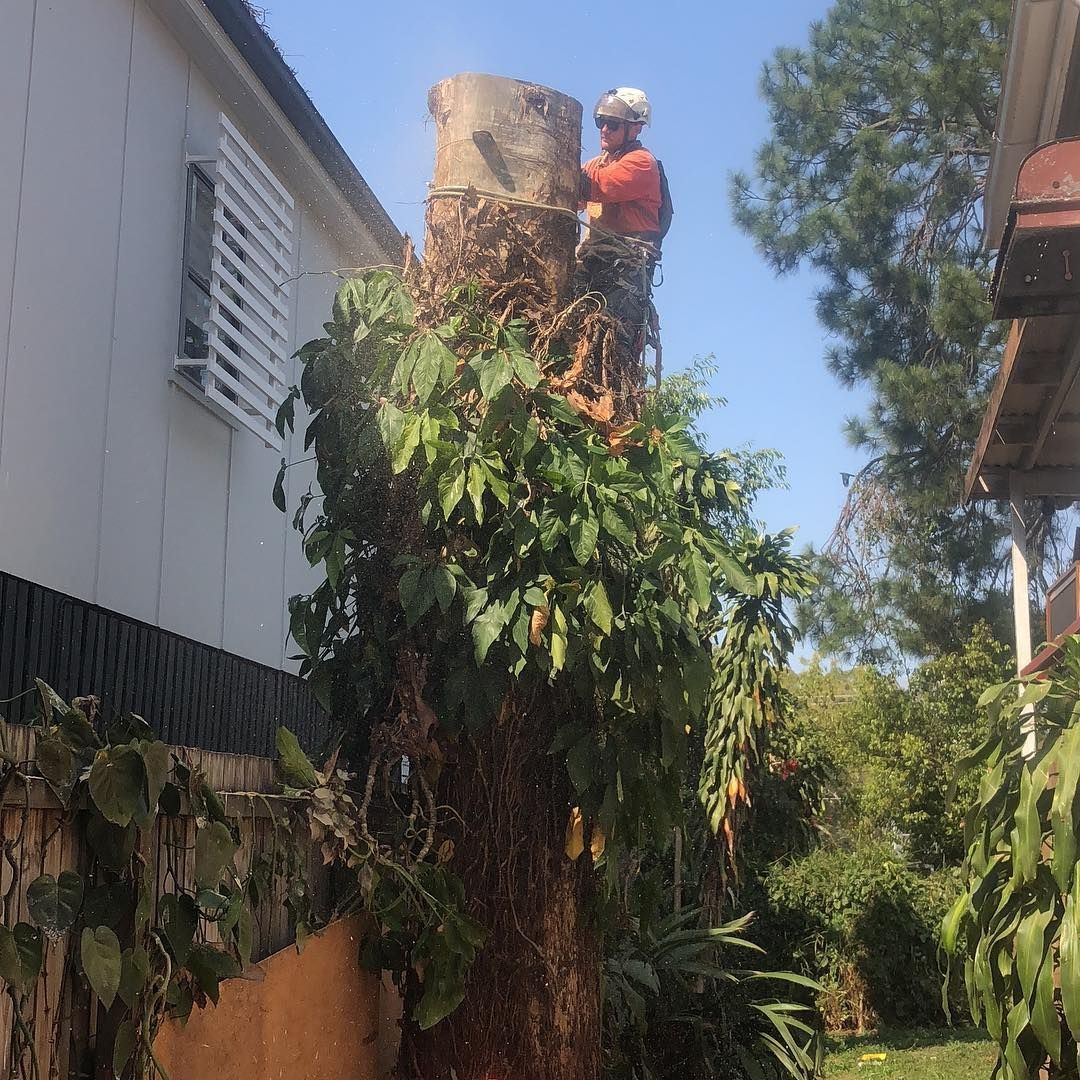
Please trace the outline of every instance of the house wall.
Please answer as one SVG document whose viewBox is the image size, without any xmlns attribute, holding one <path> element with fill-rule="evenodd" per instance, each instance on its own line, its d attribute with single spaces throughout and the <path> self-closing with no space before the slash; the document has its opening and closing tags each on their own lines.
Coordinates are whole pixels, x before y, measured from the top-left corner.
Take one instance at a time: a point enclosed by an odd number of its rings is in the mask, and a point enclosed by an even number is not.
<svg viewBox="0 0 1080 1080">
<path fill-rule="evenodd" d="M 225 650 L 277 667 L 286 665 L 287 598 L 312 580 L 296 536 L 269 498 L 281 456 L 248 431 L 235 430 L 169 380 L 176 351 L 185 196 L 185 155 L 214 156 L 219 111 L 225 110 L 276 172 L 279 165 L 244 124 L 244 102 L 217 92 L 203 71 L 216 69 L 183 47 L 145 0 L 6 0 L 0 39 L 0 228 L 0 569 Z M 373 264 L 385 258 L 357 220 L 326 226 L 295 189 L 296 272 L 339 268 L 367 251 Z M 306 276 L 291 287 L 293 349 L 322 331 L 336 278 Z M 290 497 L 308 485 L 309 466 L 288 471 Z M 283 451 L 290 461 L 303 456 L 299 439 Z"/>
</svg>

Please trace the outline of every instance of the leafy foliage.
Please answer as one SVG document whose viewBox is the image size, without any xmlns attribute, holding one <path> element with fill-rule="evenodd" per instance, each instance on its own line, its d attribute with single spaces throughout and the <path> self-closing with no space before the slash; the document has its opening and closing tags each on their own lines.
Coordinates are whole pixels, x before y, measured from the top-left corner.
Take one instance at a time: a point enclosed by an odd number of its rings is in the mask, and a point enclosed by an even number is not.
<svg viewBox="0 0 1080 1080">
<path fill-rule="evenodd" d="M 691 908 L 660 920 L 653 928 L 636 919 L 628 933 L 618 935 L 605 963 L 605 1073 L 617 1080 L 641 1080 L 680 1076 L 742 1078 L 815 1076 L 821 1067 L 821 1044 L 812 1025 L 811 1007 L 752 993 L 758 984 L 789 983 L 811 990 L 819 989 L 813 981 L 789 972 L 767 972 L 732 966 L 728 960 L 740 952 L 763 952 L 743 935 L 751 915 L 714 927 L 700 928 L 701 909 Z"/>
<path fill-rule="evenodd" d="M 788 680 L 793 698 L 791 722 L 808 746 L 803 746 L 825 769 L 826 828 L 834 843 L 848 846 L 881 840 L 899 846 L 918 866 L 935 867 L 958 864 L 964 855 L 962 812 L 977 790 L 977 777 L 961 779 L 960 798 L 951 802 L 947 796 L 953 766 L 985 733 L 985 723 L 976 706 L 984 686 L 1007 677 L 1010 651 L 995 638 L 986 624 L 979 624 L 960 649 L 917 667 L 904 686 L 893 677 L 862 668 L 849 672 L 814 667 Z"/>
<path fill-rule="evenodd" d="M 872 397 L 868 415 L 849 424 L 848 436 L 871 460 L 853 484 L 848 506 L 821 564 L 821 588 L 801 614 L 827 651 L 850 650 L 864 660 L 887 659 L 899 652 L 928 656 L 956 647 L 978 618 L 993 618 L 1001 607 L 998 557 L 1004 522 L 992 507 L 959 505 L 960 479 L 977 432 L 984 398 L 1000 352 L 1001 330 L 990 323 L 985 294 L 990 264 L 982 248 L 980 203 L 993 132 L 1009 5 L 1006 0 L 972 4 L 962 0 L 838 0 L 823 20 L 812 25 L 806 49 L 780 48 L 766 67 L 761 86 L 770 111 L 771 136 L 757 150 L 753 174 L 733 177 L 732 196 L 736 220 L 779 274 L 809 265 L 825 278 L 817 297 L 818 316 L 835 343 L 826 360 L 843 385 L 865 385 Z"/>
<path fill-rule="evenodd" d="M 1080 637 L 1064 641 L 1057 665 L 1046 679 L 1008 681 L 988 688 L 979 705 L 989 711 L 991 734 L 958 768 L 979 768 L 979 792 L 965 820 L 965 889 L 942 923 L 942 952 L 951 963 L 961 962 L 972 1012 L 998 1044 L 999 1055 L 994 1074 L 1005 1080 L 1028 1080 L 1049 1060 L 1058 1075 L 1075 1075 L 1080 1019 L 1080 969 L 1076 867 L 1078 863 L 1077 787 L 1080 771 Z M 1034 754 L 1024 753 L 1029 730 L 1034 733 Z"/>
<path fill-rule="evenodd" d="M 793 968 L 813 976 L 822 986 L 816 1001 L 828 1030 L 865 1030 L 881 1024 L 942 1023 L 939 999 L 940 975 L 936 959 L 938 926 L 960 888 L 955 869 L 928 876 L 911 868 L 888 843 L 867 841 L 851 850 L 821 848 L 797 859 L 780 861 L 767 868 L 762 879 L 764 910 L 755 936 L 772 954 L 790 957 Z"/>
<path fill-rule="evenodd" d="M 745 506 L 731 456 L 706 454 L 694 436 L 691 419 L 672 413 L 663 395 L 642 401 L 636 415 L 619 423 L 581 389 L 571 352 L 519 321 L 496 319 L 477 287 L 458 286 L 439 305 L 449 316 L 432 326 L 416 315 L 408 289 L 391 273 L 376 270 L 341 287 L 324 337 L 304 345 L 302 384 L 278 419 L 284 428 L 298 421 L 297 403 L 306 411 L 305 447 L 314 449 L 320 493 L 303 495 L 294 518 L 312 565 L 323 567 L 325 581 L 291 603 L 291 631 L 315 691 L 347 724 L 345 750 L 367 772 L 359 835 L 380 858 L 379 885 L 363 890 L 369 910 L 399 913 L 400 925 L 383 920 L 383 963 L 400 974 L 423 970 L 424 1000 L 437 983 L 438 1009 L 419 1018 L 426 1024 L 454 1006 L 479 931 L 470 928 L 453 963 L 416 962 L 431 942 L 423 896 L 405 896 L 399 906 L 378 903 L 379 887 L 401 887 L 401 865 L 425 890 L 461 904 L 465 897 L 441 838 L 434 794 L 455 741 L 484 729 L 517 701 L 553 702 L 549 754 L 564 762 L 574 801 L 567 847 L 577 855 L 587 846 L 612 870 L 622 854 L 666 842 L 680 813 L 690 733 L 706 727 L 713 746 L 706 797 L 715 829 L 729 811 L 716 800 L 743 751 L 730 725 L 759 744 L 777 682 L 770 672 L 791 644 L 783 602 L 805 590 L 810 578 L 784 537 L 751 537 L 732 526 Z M 404 756 L 411 766 L 402 793 L 408 827 L 392 809 L 377 821 L 371 789 Z M 695 393 L 692 378 L 675 394 Z"/>
<path fill-rule="evenodd" d="M 242 874 L 234 863 L 240 834 L 199 768 L 193 768 L 154 737 L 146 721 L 132 713 L 101 725 L 96 698 L 82 697 L 68 703 L 39 679 L 38 758 L 28 763 L 0 757 L 0 790 L 14 778 L 31 785 L 35 773 L 48 783 L 69 813 L 79 808 L 91 857 L 84 876 L 72 869 L 42 874 L 25 887 L 29 920 L 0 926 L 0 974 L 13 1008 L 11 1076 L 36 1075 L 32 1024 L 23 1012 L 44 968 L 47 948 L 64 948 L 63 978 L 80 971 L 105 1009 L 120 1001 L 123 1011 L 111 1053 L 115 1072 L 142 1077 L 161 1073 L 153 1057 L 153 1038 L 165 1014 L 185 1019 L 195 1005 L 218 1000 L 220 981 L 250 972 L 254 913 L 276 893 L 285 897 L 301 943 L 313 916 L 294 836 L 307 843 L 303 806 L 286 807 L 273 823 L 274 856 L 255 856 Z M 152 867 L 135 851 L 140 839 L 153 836 L 179 815 L 183 796 L 196 823 L 193 888 L 185 888 L 170 861 L 164 880 L 173 886 L 153 903 Z M 12 856 L 23 836 L 5 837 L 5 850 L 15 873 L 9 888 L 17 888 L 20 862 Z M 205 944 L 206 929 L 214 924 L 218 945 Z M 28 1054 L 32 1060 L 29 1074 L 20 1063 Z"/>
</svg>

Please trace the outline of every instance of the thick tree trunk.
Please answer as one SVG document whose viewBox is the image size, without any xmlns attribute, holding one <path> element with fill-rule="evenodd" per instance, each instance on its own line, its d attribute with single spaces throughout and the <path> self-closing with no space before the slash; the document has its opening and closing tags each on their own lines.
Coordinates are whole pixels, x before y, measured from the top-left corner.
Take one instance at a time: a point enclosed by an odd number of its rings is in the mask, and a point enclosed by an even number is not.
<svg viewBox="0 0 1080 1080">
<path fill-rule="evenodd" d="M 454 868 L 463 878 L 471 914 L 485 926 L 489 936 L 470 973 L 465 1001 L 449 1018 L 425 1033 L 406 1025 L 399 1072 L 412 1080 L 559 1080 L 597 1080 L 600 1074 L 600 955 L 591 902 L 594 872 L 587 854 L 572 863 L 563 852 L 570 805 L 568 786 L 562 761 L 545 753 L 560 712 L 508 704 L 498 722 L 462 744 L 459 759 L 449 772 L 443 797 L 461 818 L 449 831 L 455 843 Z"/>
<path fill-rule="evenodd" d="M 587 854 L 572 863 L 563 852 L 571 799 L 564 764 L 546 753 L 553 734 L 572 703 L 551 693 L 540 702 L 508 699 L 498 719 L 479 734 L 462 737 L 454 763 L 446 768 L 438 796 L 451 810 L 448 830 L 455 844 L 452 868 L 463 878 L 470 911 L 488 930 L 488 938 L 469 976 L 465 1001 L 451 1016 L 425 1033 L 405 1022 L 398 1071 L 405 1080 L 597 1080 L 600 1074 L 600 953 L 592 913 L 593 870 Z M 569 301 L 573 278 L 582 108 L 578 103 L 547 88 L 490 76 L 462 75 L 433 87 L 429 101 L 439 134 L 421 285 L 422 303 L 437 311 L 450 287 L 478 280 L 494 312 L 548 320 Z"/>
</svg>

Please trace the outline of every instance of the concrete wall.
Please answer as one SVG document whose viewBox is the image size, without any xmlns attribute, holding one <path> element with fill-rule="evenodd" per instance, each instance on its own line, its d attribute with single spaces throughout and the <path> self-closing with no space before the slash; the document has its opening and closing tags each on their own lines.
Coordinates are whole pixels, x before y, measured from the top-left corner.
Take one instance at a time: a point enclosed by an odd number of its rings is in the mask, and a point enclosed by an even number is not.
<svg viewBox="0 0 1080 1080">
<path fill-rule="evenodd" d="M 196 49 L 184 48 L 144 0 L 4 0 L 0 44 L 0 321 L 0 569 L 271 666 L 285 666 L 288 596 L 305 588 L 311 577 L 288 520 L 269 499 L 280 458 L 253 434 L 232 428 L 168 379 L 176 353 L 185 195 L 184 155 L 212 156 L 216 149 L 218 112 L 225 110 L 260 152 L 260 141 L 245 127 L 243 96 L 221 94 L 207 77 Z M 385 258 L 358 222 L 336 223 L 332 234 L 294 189 L 298 271 L 353 265 L 358 250 L 375 263 Z M 322 332 L 336 278 L 316 275 L 293 285 L 292 348 Z M 290 495 L 306 488 L 311 473 L 289 472 Z M 303 456 L 300 440 L 284 452 L 289 461 Z"/>
<path fill-rule="evenodd" d="M 234 980 L 222 983 L 219 1006 L 194 1011 L 185 1028 L 173 1021 L 163 1025 L 155 1043 L 155 1053 L 173 1080 L 206 1080 L 211 1077 L 282 1078 L 289 1080 L 375 1080 L 389 1074 L 394 1046 L 386 1036 L 392 1025 L 381 1019 L 381 989 L 378 977 L 362 972 L 358 961 L 361 920 L 348 918 L 309 940 L 302 956 L 292 946 L 260 963 L 266 978 L 261 982 Z"/>
</svg>

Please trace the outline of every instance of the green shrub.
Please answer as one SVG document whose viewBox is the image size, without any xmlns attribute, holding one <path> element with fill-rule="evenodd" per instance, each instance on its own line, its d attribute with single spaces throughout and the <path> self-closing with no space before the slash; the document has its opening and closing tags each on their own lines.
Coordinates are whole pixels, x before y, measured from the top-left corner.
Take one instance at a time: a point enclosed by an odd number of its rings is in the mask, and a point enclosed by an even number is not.
<svg viewBox="0 0 1080 1080">
<path fill-rule="evenodd" d="M 822 848 L 800 858 L 772 865 L 761 879 L 763 913 L 756 936 L 774 958 L 818 980 L 825 989 L 818 1003 L 828 1030 L 864 1030 L 879 1024 L 912 1025 L 942 1022 L 939 969 L 936 954 L 939 923 L 961 889 L 956 870 L 948 869 L 927 876 L 912 869 L 888 843 L 865 843 L 850 851 Z"/>
</svg>

